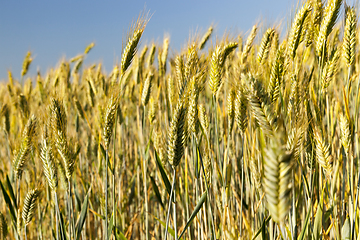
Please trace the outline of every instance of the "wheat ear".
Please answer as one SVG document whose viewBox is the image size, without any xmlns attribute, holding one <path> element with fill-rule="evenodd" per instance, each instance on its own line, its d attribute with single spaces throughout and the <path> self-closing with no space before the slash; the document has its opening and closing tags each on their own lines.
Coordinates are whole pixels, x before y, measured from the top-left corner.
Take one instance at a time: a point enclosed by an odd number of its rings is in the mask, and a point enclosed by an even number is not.
<svg viewBox="0 0 360 240">
<path fill-rule="evenodd" d="M 40 156 L 41 159 L 43 164 L 44 172 L 45 175 L 51 190 L 56 193 L 56 189 L 58 184 L 58 180 L 57 175 L 56 166 L 50 142 L 47 130 L 47 128 L 45 128 L 41 147 Z"/>
<path fill-rule="evenodd" d="M 273 220 L 279 223 L 283 222 L 290 209 L 291 201 L 290 197 L 291 193 L 291 183 L 293 160 L 293 153 L 288 151 L 284 152 L 279 148 L 274 147 L 266 150 L 265 164 L 264 175 L 264 185 L 265 193 L 267 201 L 267 206 L 271 215 Z"/>
<path fill-rule="evenodd" d="M 22 136 L 22 142 L 20 148 L 15 155 L 13 162 L 14 175 L 16 179 L 17 178 L 20 179 L 24 168 L 25 163 L 29 156 L 31 152 L 33 145 L 33 138 L 35 137 L 36 131 L 37 121 L 35 115 L 32 115 L 29 119 L 24 129 Z"/>
<path fill-rule="evenodd" d="M 346 60 L 346 64 L 350 67 L 353 63 L 355 58 L 356 40 L 356 32 L 357 20 L 356 16 L 355 9 L 354 7 L 347 7 L 345 13 L 346 11 L 346 20 L 344 33 L 343 44 L 343 55 Z"/>
<path fill-rule="evenodd" d="M 170 128 L 168 134 L 168 159 L 170 163 L 174 168 L 175 169 L 179 164 L 182 157 L 184 153 L 184 147 L 186 139 L 186 125 L 185 127 L 186 119 L 186 109 L 184 106 L 183 102 L 179 102 L 175 110 L 170 124 Z"/>
<path fill-rule="evenodd" d="M 29 191 L 26 196 L 24 202 L 24 204 L 22 212 L 22 216 L 25 226 L 27 226 L 31 221 L 31 220 L 35 213 L 35 209 L 38 198 L 40 194 L 40 190 L 36 189 L 32 189 L 34 190 Z"/>
</svg>

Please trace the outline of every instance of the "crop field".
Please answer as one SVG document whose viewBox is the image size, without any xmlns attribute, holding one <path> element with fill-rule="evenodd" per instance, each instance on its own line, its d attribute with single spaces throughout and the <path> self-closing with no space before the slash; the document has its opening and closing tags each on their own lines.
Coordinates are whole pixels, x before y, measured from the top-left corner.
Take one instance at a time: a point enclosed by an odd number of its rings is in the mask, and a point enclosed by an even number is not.
<svg viewBox="0 0 360 240">
<path fill-rule="evenodd" d="M 101 64 L 85 65 L 84 61 L 95 44 L 88 45 L 83 53 L 72 58 L 59 60 L 59 65 L 33 76 L 28 73 L 34 54 L 30 52 L 25 55 L 20 79 L 15 79 L 9 70 L 7 80 L 0 84 L 0 239 L 81 239 L 190 239 L 194 240 L 213 239 L 360 239 L 359 188 L 360 178 L 359 119 L 360 53 L 356 6 L 348 6 L 343 0 L 311 0 L 301 3 L 286 28 L 259 23 L 240 35 L 228 33 L 223 36 L 213 36 L 213 27 L 195 34 L 181 51 L 172 51 L 170 38 L 165 37 L 162 42 L 146 45 L 140 40 L 150 18 L 144 13 L 132 24 L 122 47 L 121 60 L 107 74 Z"/>
</svg>

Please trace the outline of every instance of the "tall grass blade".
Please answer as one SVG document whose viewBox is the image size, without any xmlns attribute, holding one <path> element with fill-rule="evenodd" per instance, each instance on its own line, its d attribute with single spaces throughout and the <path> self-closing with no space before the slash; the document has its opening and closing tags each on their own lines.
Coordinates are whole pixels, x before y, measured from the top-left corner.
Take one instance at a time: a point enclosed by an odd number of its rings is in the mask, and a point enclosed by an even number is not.
<svg viewBox="0 0 360 240">
<path fill-rule="evenodd" d="M 190 217 L 187 221 L 185 226 L 183 230 L 177 239 L 180 240 L 183 235 L 184 234 L 191 223 L 196 216 L 199 211 L 200 211 L 202 206 L 206 200 L 207 194 L 207 192 L 204 192 L 202 196 L 196 206 Z"/>
</svg>

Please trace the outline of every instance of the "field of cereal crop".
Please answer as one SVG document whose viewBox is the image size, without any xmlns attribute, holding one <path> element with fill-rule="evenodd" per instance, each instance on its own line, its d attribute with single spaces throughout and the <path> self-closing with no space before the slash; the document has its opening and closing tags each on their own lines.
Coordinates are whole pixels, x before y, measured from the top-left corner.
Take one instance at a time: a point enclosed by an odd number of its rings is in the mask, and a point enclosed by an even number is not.
<svg viewBox="0 0 360 240">
<path fill-rule="evenodd" d="M 170 40 L 166 37 L 160 42 L 140 46 L 141 38 L 149 19 L 148 14 L 142 14 L 130 28 L 119 63 L 107 74 L 100 63 L 85 67 L 82 62 L 96 45 L 90 44 L 81 55 L 66 59 L 45 74 L 29 75 L 28 70 L 31 65 L 34 53 L 28 52 L 24 59 L 20 79 L 15 79 L 9 70 L 7 82 L 0 83 L 0 193 L 0 239 L 184 239 L 360 239 L 359 190 L 360 179 L 359 122 L 360 51 L 356 8 L 340 0 L 308 0 L 301 5 L 282 39 L 278 25 L 263 29 L 257 24 L 244 35 L 219 37 L 213 36 L 213 25 L 206 31 L 197 33 L 182 51 L 170 55 Z"/>
</svg>

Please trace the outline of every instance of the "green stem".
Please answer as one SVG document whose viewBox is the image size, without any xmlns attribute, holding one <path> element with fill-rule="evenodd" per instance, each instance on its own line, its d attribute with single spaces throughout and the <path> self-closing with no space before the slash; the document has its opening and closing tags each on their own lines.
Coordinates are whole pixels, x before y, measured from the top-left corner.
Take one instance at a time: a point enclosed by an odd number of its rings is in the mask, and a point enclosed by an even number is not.
<svg viewBox="0 0 360 240">
<path fill-rule="evenodd" d="M 71 240 L 72 233 L 71 232 L 71 213 L 70 198 L 70 190 L 71 192 L 70 187 L 71 187 L 70 182 L 70 181 L 68 178 L 68 186 L 69 188 L 67 194 L 68 215 L 68 220 L 69 224 L 68 227 L 69 235 L 69 239 Z"/>
<path fill-rule="evenodd" d="M 105 178 L 105 239 L 108 240 L 108 213 L 107 209 L 108 205 L 108 149 L 106 149 L 105 164 L 105 173 L 106 171 Z"/>
<path fill-rule="evenodd" d="M 57 206 L 57 195 L 55 191 L 54 194 L 55 207 L 55 211 L 56 227 L 56 233 L 57 239 L 60 239 L 60 237 L 58 229 L 58 221 Z"/>
<path fill-rule="evenodd" d="M 174 167 L 174 185 L 173 189 L 174 187 L 173 194 L 173 211 L 174 217 L 173 215 L 174 219 L 174 226 L 175 238 L 176 240 L 178 235 L 177 232 L 177 223 L 176 206 L 176 170 Z"/>
<path fill-rule="evenodd" d="M 357 212 L 358 199 L 359 195 L 360 181 L 360 171 L 359 173 L 357 187 L 356 198 L 355 205 L 354 203 L 355 212 L 352 226 L 351 239 L 352 240 L 354 240 L 355 232 L 355 223 Z"/>
<path fill-rule="evenodd" d="M 27 240 L 26 227 L 28 225 L 25 224 L 24 228 L 24 232 L 25 240 Z"/>
<path fill-rule="evenodd" d="M 174 175 L 173 178 L 172 186 L 169 199 L 167 216 L 166 219 L 166 223 L 165 236 L 165 240 L 167 239 L 168 227 L 169 220 L 171 207 L 172 203 L 171 204 L 172 200 L 173 194 L 175 182 L 175 174 L 172 175 Z M 175 172 L 175 169 L 174 170 Z"/>
</svg>

